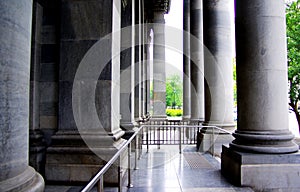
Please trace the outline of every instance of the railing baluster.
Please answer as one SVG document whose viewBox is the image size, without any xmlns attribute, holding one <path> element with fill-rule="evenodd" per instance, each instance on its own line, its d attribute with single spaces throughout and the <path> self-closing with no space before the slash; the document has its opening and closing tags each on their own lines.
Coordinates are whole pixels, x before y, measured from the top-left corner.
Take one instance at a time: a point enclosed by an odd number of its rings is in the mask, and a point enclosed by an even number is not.
<svg viewBox="0 0 300 192">
<path fill-rule="evenodd" d="M 215 129 L 214 131 L 215 127 L 212 127 L 212 143 L 213 141 L 212 146 L 212 156 L 214 157 L 215 141 L 214 143 L 214 135 L 215 131 L 214 133 Z"/>
<path fill-rule="evenodd" d="M 179 153 L 181 154 L 182 153 L 182 149 L 181 136 L 181 130 L 179 127 Z"/>
<path fill-rule="evenodd" d="M 97 192 L 103 192 L 104 191 L 103 188 L 103 177 L 102 175 L 97 183 Z"/>
<path fill-rule="evenodd" d="M 129 143 L 128 146 L 128 183 L 127 187 L 129 188 L 133 187 L 133 186 L 131 182 L 131 143 Z"/>
<path fill-rule="evenodd" d="M 137 170 L 138 168 L 137 162 L 138 160 L 138 153 L 139 149 L 137 148 L 139 148 L 138 144 L 139 140 L 139 135 L 136 136 L 135 145 L 135 168 L 133 169 Z"/>
<path fill-rule="evenodd" d="M 148 154 L 149 152 L 149 126 L 147 126 L 147 131 L 146 138 L 147 152 Z"/>
</svg>

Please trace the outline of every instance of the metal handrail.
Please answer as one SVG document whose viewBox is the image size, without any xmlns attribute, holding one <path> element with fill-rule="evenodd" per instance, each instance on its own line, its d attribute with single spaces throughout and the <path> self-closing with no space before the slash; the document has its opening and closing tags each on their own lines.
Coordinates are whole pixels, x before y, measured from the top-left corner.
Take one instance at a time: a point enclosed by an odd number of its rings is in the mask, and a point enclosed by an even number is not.
<svg viewBox="0 0 300 192">
<path fill-rule="evenodd" d="M 137 129 L 134 133 L 125 143 L 117 152 L 105 165 L 105 166 L 101 168 L 98 172 L 89 182 L 81 191 L 82 192 L 87 192 L 91 190 L 97 183 L 98 181 L 98 191 L 102 191 L 101 190 L 103 187 L 103 178 L 102 178 L 104 173 L 109 169 L 114 162 L 118 159 L 122 152 L 124 152 L 125 148 L 129 146 L 130 146 L 131 141 L 135 138 L 138 133 L 139 135 L 140 130 L 143 129 L 144 124 L 141 127 Z"/>
<path fill-rule="evenodd" d="M 159 128 L 163 127 L 180 128 L 212 128 L 212 141 L 214 141 L 214 129 L 219 129 L 217 130 L 222 131 L 228 134 L 232 134 L 232 133 L 226 130 L 216 126 L 191 125 L 154 125 L 144 124 L 139 127 L 134 133 L 117 152 L 97 173 L 82 190 L 81 192 L 86 192 L 90 191 L 98 182 L 97 191 L 103 191 L 103 175 L 119 157 L 126 147 L 128 147 L 128 187 L 132 187 L 131 183 L 130 168 L 131 164 L 130 159 L 130 151 L 131 147 L 130 146 L 132 141 L 140 132 L 143 128 Z M 181 131 L 179 131 L 179 140 L 180 138 L 179 147 L 179 152 L 180 154 L 182 150 L 181 135 Z M 136 147 L 135 153 L 135 169 L 137 169 L 137 151 L 138 147 Z M 147 141 L 147 153 L 149 148 L 149 143 Z M 136 140 L 136 146 L 138 142 L 138 136 Z M 212 150 L 212 154 L 213 156 L 213 152 Z"/>
</svg>

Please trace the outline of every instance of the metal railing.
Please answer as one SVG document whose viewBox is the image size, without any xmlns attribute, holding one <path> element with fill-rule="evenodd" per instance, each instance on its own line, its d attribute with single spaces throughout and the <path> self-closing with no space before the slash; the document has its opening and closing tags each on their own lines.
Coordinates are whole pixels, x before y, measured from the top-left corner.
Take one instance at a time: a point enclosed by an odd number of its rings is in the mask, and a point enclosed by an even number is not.
<svg viewBox="0 0 300 192">
<path fill-rule="evenodd" d="M 88 192 L 97 184 L 97 192 L 103 192 L 103 175 L 115 162 L 126 149 L 128 149 L 128 187 L 132 187 L 131 178 L 131 142 L 135 139 L 135 152 L 134 165 L 137 170 L 137 162 L 138 158 L 141 154 L 139 144 L 140 137 L 142 137 L 141 144 L 146 145 L 148 154 L 149 150 L 149 145 L 157 145 L 157 146 L 170 144 L 179 146 L 179 153 L 182 153 L 182 144 L 195 144 L 195 140 L 197 132 L 199 133 L 201 129 L 205 129 L 206 131 L 210 131 L 210 136 L 211 154 L 214 155 L 214 143 L 216 135 L 222 133 L 228 134 L 232 134 L 231 132 L 215 126 L 189 125 L 183 125 L 179 123 L 170 125 L 166 124 L 145 124 L 140 126 L 118 151 L 97 173 L 89 182 L 84 188 L 81 192 Z M 119 170 L 119 191 L 122 191 L 121 186 L 122 184 L 120 179 L 121 175 Z M 192 139 L 187 137 L 190 130 L 194 138 Z M 166 140 L 171 137 L 171 142 Z M 167 133 L 168 136 L 163 136 Z M 194 142 L 189 142 L 192 140 Z M 163 138 L 163 140 L 160 139 Z"/>
<path fill-rule="evenodd" d="M 210 140 L 210 147 L 213 151 L 209 151 L 214 154 L 214 142 L 216 138 L 215 136 L 221 133 L 224 134 L 232 134 L 232 133 L 216 126 L 191 125 L 179 125 L 181 124 L 173 125 L 156 125 L 151 124 L 149 125 L 144 125 L 144 129 L 142 131 L 142 144 L 146 146 L 148 153 L 149 151 L 149 145 L 157 145 L 158 149 L 160 148 L 160 145 L 179 145 L 179 153 L 182 153 L 182 145 L 187 144 L 187 145 L 192 144 L 197 144 L 197 135 L 201 129 L 205 129 L 208 134 L 209 132 L 211 137 Z"/>
<path fill-rule="evenodd" d="M 140 132 L 143 128 L 143 126 L 139 127 L 134 133 L 125 143 L 118 151 L 105 165 L 105 166 L 100 169 L 97 173 L 81 191 L 82 192 L 89 192 L 97 183 L 97 190 L 98 192 L 102 192 L 104 191 L 103 184 L 103 176 L 104 174 L 115 162 L 126 149 L 127 147 L 128 151 L 128 187 L 132 187 L 131 180 L 131 142 L 132 142 L 134 138 L 136 138 L 135 143 L 136 141 L 136 146 L 138 146 L 138 136 Z M 137 169 L 138 148 L 139 147 L 136 147 L 135 152 L 135 169 Z M 121 182 L 119 181 L 119 191 L 121 191 Z M 120 180 L 121 175 L 120 170 L 119 173 L 119 178 Z"/>
</svg>

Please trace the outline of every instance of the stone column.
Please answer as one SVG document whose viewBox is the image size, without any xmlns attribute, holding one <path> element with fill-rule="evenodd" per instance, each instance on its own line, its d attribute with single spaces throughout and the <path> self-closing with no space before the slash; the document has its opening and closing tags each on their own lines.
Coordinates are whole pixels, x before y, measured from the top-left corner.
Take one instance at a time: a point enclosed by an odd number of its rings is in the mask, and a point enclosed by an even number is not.
<svg viewBox="0 0 300 192">
<path fill-rule="evenodd" d="M 155 11 L 154 14 L 153 12 L 154 16 L 153 23 L 154 23 L 153 28 L 154 37 L 153 44 L 153 118 L 166 118 L 166 112 L 165 114 L 166 106 L 166 85 L 165 62 L 165 30 L 164 23 L 165 25 L 164 15 L 164 11 Z"/>
<path fill-rule="evenodd" d="M 121 137 L 124 133 L 120 128 L 120 51 L 121 35 L 120 31 L 121 23 L 121 3 L 119 0 L 98 2 L 100 1 L 87 0 L 85 1 L 62 1 L 61 6 L 61 18 L 59 82 L 59 112 L 58 131 L 52 138 L 52 145 L 47 149 L 46 168 L 46 178 L 49 181 L 60 182 L 86 182 L 113 156 L 124 141 Z M 113 166 L 107 174 L 105 178 L 106 182 L 114 183 L 118 182 L 117 167 Z"/>
<path fill-rule="evenodd" d="M 134 102 L 135 107 L 134 111 L 135 113 L 135 120 L 138 121 L 142 115 L 142 104 L 141 85 L 142 87 L 141 81 L 142 73 L 141 75 L 142 69 L 142 63 L 141 65 L 142 57 L 142 51 L 141 46 L 142 40 L 141 31 L 142 33 L 141 22 L 141 0 L 135 0 L 135 24 L 138 26 L 136 27 L 135 28 L 135 75 L 134 74 L 135 80 L 135 97 Z"/>
<path fill-rule="evenodd" d="M 146 54 L 146 105 L 147 113 L 150 113 L 151 106 L 150 87 L 150 81 L 151 61 L 152 59 L 150 55 L 150 48 L 151 40 L 152 40 L 150 35 L 151 27 L 150 28 L 148 24 L 147 26 L 146 33 L 146 43 L 145 48 L 147 53 Z"/>
<path fill-rule="evenodd" d="M 190 44 L 191 48 L 190 52 L 191 60 L 191 65 L 190 69 L 191 73 L 191 122 L 198 123 L 204 121 L 204 114 L 205 116 L 204 107 L 204 60 L 203 37 L 203 15 L 202 0 L 190 0 L 190 27 L 191 35 L 198 39 L 198 41 L 191 41 Z"/>
<path fill-rule="evenodd" d="M 233 118 L 233 77 L 232 62 L 233 52 L 232 48 L 231 23 L 230 13 L 231 9 L 230 4 L 230 0 L 221 0 L 219 1 L 203 1 L 204 21 L 204 44 L 208 51 L 205 55 L 205 78 L 207 82 L 205 92 L 205 123 L 211 125 L 215 125 L 220 127 L 233 129 L 235 126 Z"/>
<path fill-rule="evenodd" d="M 134 57 L 135 53 L 134 45 L 135 29 L 134 31 L 135 17 L 135 0 L 129 0 L 126 6 L 122 8 L 121 27 L 124 28 L 132 28 L 132 30 L 129 34 L 128 30 L 122 30 L 121 37 L 121 50 L 123 50 L 121 53 L 121 74 L 120 89 L 121 93 L 120 98 L 120 107 L 121 117 L 120 124 L 123 129 L 128 130 L 132 130 L 134 126 L 134 69 L 135 61 Z M 128 48 L 127 45 L 133 45 Z"/>
<path fill-rule="evenodd" d="M 0 53 L 1 57 L 0 80 L 0 87 L 1 93 L 0 108 L 1 118 L 0 141 L 1 145 L 0 152 L 0 191 L 44 191 L 44 183 L 43 179 L 32 167 L 28 166 L 29 158 L 28 159 L 29 115 L 30 59 L 31 32 L 32 14 L 32 0 L 26 0 L 22 1 L 14 0 L 2 0 L 0 3 L 1 16 L 0 14 Z"/>
<path fill-rule="evenodd" d="M 222 173 L 230 180 L 238 185 L 254 187 L 256 191 L 279 189 L 285 191 L 295 189 L 300 187 L 299 180 L 300 165 L 299 158 L 300 154 L 292 152 L 297 152 L 299 147 L 292 141 L 293 137 L 288 128 L 288 119 L 287 62 L 286 58 L 287 52 L 285 22 L 285 6 L 284 1 L 260 0 L 236 0 L 236 43 L 237 57 L 238 121 L 237 130 L 234 134 L 235 140 L 231 143 L 229 148 L 223 146 L 222 155 Z"/>
<path fill-rule="evenodd" d="M 183 28 L 184 32 L 183 41 L 184 50 L 183 61 L 183 109 L 183 119 L 185 120 L 189 120 L 191 116 L 191 92 L 190 65 L 190 0 L 184 0 L 183 5 Z"/>
<path fill-rule="evenodd" d="M 144 0 L 142 0 L 141 3 L 141 24 L 143 25 L 142 28 L 142 64 L 143 68 L 142 69 L 142 102 L 143 100 L 142 107 L 142 114 L 143 118 L 146 114 L 147 112 L 147 46 L 146 48 L 147 40 L 147 29 L 145 23 L 145 4 Z"/>
<path fill-rule="evenodd" d="M 45 154 L 45 150 L 46 146 L 45 147 L 44 137 L 40 129 L 40 72 L 41 68 L 40 66 L 41 62 L 42 30 L 43 7 L 35 0 L 33 3 L 33 13 L 32 28 L 31 49 L 30 86 L 30 100 L 29 107 L 30 105 L 29 134 L 29 164 L 37 170 L 40 174 L 44 175 Z"/>
</svg>

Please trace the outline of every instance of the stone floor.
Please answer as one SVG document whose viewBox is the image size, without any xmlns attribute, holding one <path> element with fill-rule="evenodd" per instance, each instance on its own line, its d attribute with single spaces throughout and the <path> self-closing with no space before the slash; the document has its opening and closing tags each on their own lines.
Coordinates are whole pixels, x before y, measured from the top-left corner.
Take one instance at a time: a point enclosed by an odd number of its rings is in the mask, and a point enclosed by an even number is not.
<svg viewBox="0 0 300 192">
<path fill-rule="evenodd" d="M 141 158 L 138 162 L 139 170 L 132 170 L 132 180 L 133 188 L 127 188 L 127 179 L 124 180 L 122 191 L 133 192 L 199 192 L 251 192 L 251 188 L 238 188 L 228 183 L 222 176 L 220 172 L 220 162 L 218 158 L 214 158 L 209 154 L 196 152 L 196 146 L 184 146 L 183 153 L 179 155 L 177 146 L 162 146 L 159 150 L 154 146 L 150 148 L 149 153 L 143 152 Z M 73 192 L 80 191 L 81 187 L 77 186 L 51 186 L 47 185 L 45 192 Z M 106 187 L 104 192 L 118 192 L 117 188 L 110 188 Z"/>
</svg>

